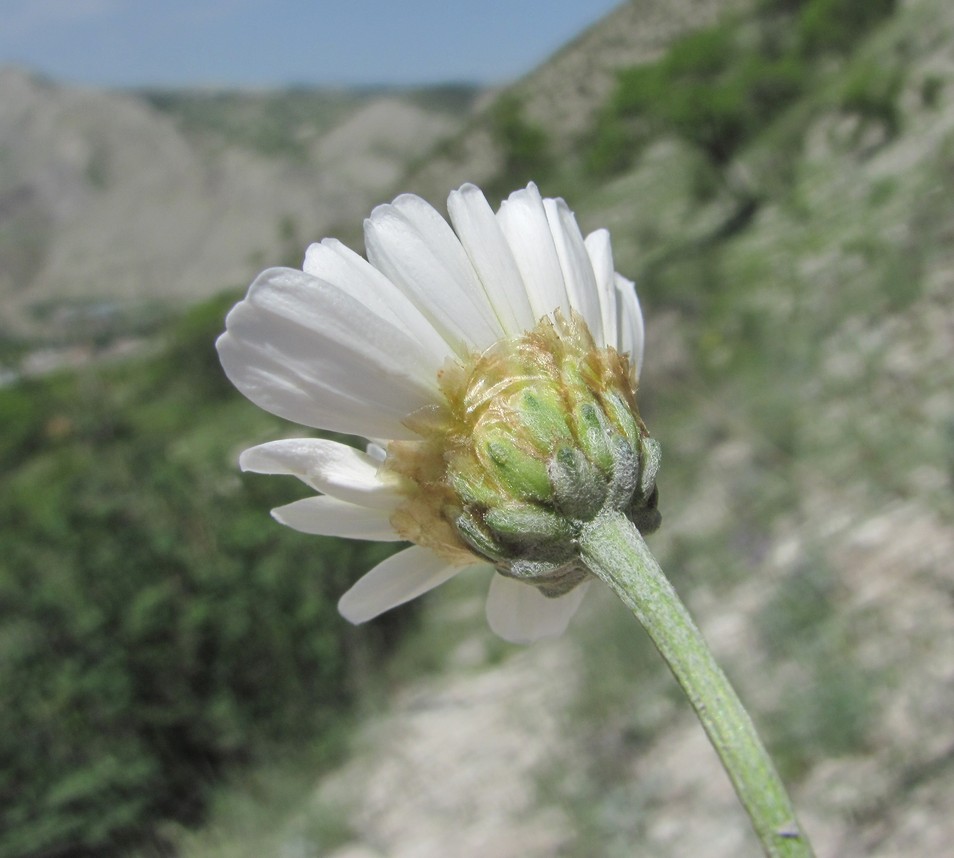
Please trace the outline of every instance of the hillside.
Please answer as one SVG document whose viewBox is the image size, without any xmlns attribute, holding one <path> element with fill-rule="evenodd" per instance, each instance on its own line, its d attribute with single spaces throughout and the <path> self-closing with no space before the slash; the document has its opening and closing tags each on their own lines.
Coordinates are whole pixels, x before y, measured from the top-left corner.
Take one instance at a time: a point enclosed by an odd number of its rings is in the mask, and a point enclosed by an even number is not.
<svg viewBox="0 0 954 858">
<path fill-rule="evenodd" d="M 548 61 L 489 100 L 483 101 L 482 108 L 462 132 L 444 143 L 427 160 L 405 177 L 404 186 L 441 206 L 448 189 L 467 181 L 497 188 L 502 195 L 508 190 L 499 181 L 502 173 L 508 172 L 510 149 L 525 129 L 539 129 L 543 135 L 531 178 L 541 181 L 539 156 L 544 153 L 548 173 L 554 163 L 575 162 L 587 135 L 591 133 L 597 115 L 612 93 L 619 69 L 657 59 L 676 36 L 713 23 L 725 9 L 738 5 L 738 0 L 629 0 L 555 53 Z"/>
<path fill-rule="evenodd" d="M 365 173 L 348 160 L 350 149 L 419 103 L 376 99 L 328 106 L 334 121 L 301 124 L 291 144 L 262 131 L 262 104 L 210 114 L 200 94 L 159 105 L 155 95 L 122 103 L 201 164 L 254 164 L 274 178 L 298 176 L 301 206 L 321 182 L 341 182 L 333 232 L 358 243 L 361 216 L 395 188 L 422 192 L 439 203 L 460 180 L 479 180 L 499 195 L 537 175 L 546 192 L 565 196 L 585 229 L 611 228 L 616 268 L 636 280 L 647 326 L 646 360 L 639 391 L 640 412 L 664 451 L 659 488 L 663 527 L 648 539 L 749 708 L 787 783 L 820 858 L 916 858 L 946 854 L 954 837 L 954 659 L 954 8 L 945 0 L 755 0 L 748 3 L 630 1 L 512 87 L 482 99 L 475 116 L 442 109 L 433 151 L 397 135 L 404 157 Z M 221 326 L 222 300 L 201 306 L 166 333 L 170 350 L 128 363 L 12 385 L 0 395 L 7 521 L 0 561 L 0 594 L 31 606 L 0 629 L 14 688 L 38 686 L 35 657 L 55 694 L 17 694 L 0 710 L 33 744 L 7 739 L 7 752 L 32 749 L 16 771 L 46 778 L 45 842 L 67 842 L 49 820 L 78 825 L 74 804 L 116 809 L 81 823 L 121 854 L 134 854 L 107 829 L 147 836 L 143 858 L 256 858 L 266 855 L 336 858 L 629 858 L 738 858 L 759 853 L 747 822 L 688 705 L 637 624 L 609 593 L 595 591 L 565 637 L 517 649 L 492 636 L 483 617 L 487 576 L 466 575 L 356 631 L 334 615 L 333 597 L 364 563 L 360 543 L 323 542 L 272 524 L 266 510 L 296 490 L 284 480 L 236 474 L 235 454 L 249 444 L 299 431 L 258 411 L 226 386 L 209 345 Z M 186 809 L 165 804 L 142 822 L 142 787 L 158 776 L 142 761 L 159 724 L 187 749 L 170 795 L 204 764 L 178 733 L 225 758 L 212 800 Z M 69 777 L 71 693 L 128 740 L 117 751 L 85 722 L 92 762 Z M 275 207 L 275 245 L 254 244 L 256 266 L 301 253 L 302 231 L 278 228 L 287 210 Z M 337 173 L 301 182 L 301 159 L 320 151 Z M 148 680 L 138 698 L 110 672 L 117 661 Z M 87 167 L 86 154 L 61 170 L 67 200 Z M 76 640 L 46 634 L 52 615 Z M 85 540 L 72 521 L 96 524 L 96 540 Z M 20 210 L 44 223 L 54 204 Z M 138 764 L 116 767 L 113 750 Z M 74 566 L 81 586 L 60 580 Z"/>
<path fill-rule="evenodd" d="M 627 158 L 593 175 L 580 167 L 600 129 L 567 132 L 559 110 L 534 116 L 556 152 L 561 139 L 580 139 L 570 168 L 553 167 L 549 187 L 563 188 L 586 228 L 610 225 L 618 267 L 637 279 L 647 322 L 647 361 L 640 391 L 641 410 L 665 452 L 660 485 L 663 528 L 649 540 L 747 701 L 789 784 L 819 856 L 901 858 L 944 854 L 954 836 L 954 745 L 951 740 L 954 522 L 954 11 L 940 0 L 916 0 L 819 32 L 810 17 L 823 3 L 794 21 L 764 13 L 759 25 L 801 40 L 810 62 L 789 89 L 734 141 L 728 157 L 675 120 L 675 89 L 662 104 L 643 101 L 659 124 L 635 126 Z M 431 856 L 629 856 L 735 858 L 759 851 L 716 759 L 662 665 L 632 621 L 606 594 L 594 601 L 565 640 L 504 653 L 481 624 L 483 581 L 474 580 L 432 595 L 423 631 L 408 645 L 406 658 L 444 665 L 434 674 L 398 685 L 385 710 L 369 719 L 350 761 L 275 816 L 276 824 L 243 828 L 248 853 L 220 826 L 186 841 L 189 856 L 242 855 L 290 844 L 339 843 L 335 858 L 427 858 Z M 754 19 L 729 19 L 688 45 L 718 46 L 725 81 L 745 86 Z M 437 176 L 481 168 L 494 181 L 503 167 L 478 144 L 479 118 L 444 162 L 413 175 L 422 187 Z M 581 41 L 515 88 L 532 93 L 535 79 L 570 88 L 555 72 Z M 643 5 L 634 2 L 585 37 L 597 45 Z M 667 72 L 678 64 L 666 51 L 642 57 Z M 829 15 L 854 13 L 846 3 L 826 5 Z M 762 4 L 789 14 L 799 4 Z"/>
<path fill-rule="evenodd" d="M 297 260 L 305 243 L 341 219 L 354 220 L 391 187 L 417 153 L 459 127 L 461 108 L 438 90 L 435 107 L 428 106 L 427 93 L 318 93 L 201 95 L 105 92 L 59 85 L 8 67 L 0 75 L 0 334 L 61 336 L 105 317 L 135 318 L 244 285 L 268 259 Z"/>
</svg>

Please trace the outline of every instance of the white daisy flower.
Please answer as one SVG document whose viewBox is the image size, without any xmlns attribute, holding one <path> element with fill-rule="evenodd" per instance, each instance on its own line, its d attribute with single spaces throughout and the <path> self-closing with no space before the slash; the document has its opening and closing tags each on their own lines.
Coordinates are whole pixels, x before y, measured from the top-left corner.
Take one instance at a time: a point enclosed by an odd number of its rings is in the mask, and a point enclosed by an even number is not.
<svg viewBox="0 0 954 858">
<path fill-rule="evenodd" d="M 320 494 L 272 510 L 277 521 L 308 534 L 415 543 L 374 567 L 341 598 L 339 611 L 358 624 L 424 593 L 478 562 L 495 567 L 486 607 L 490 628 L 509 641 L 526 642 L 563 633 L 592 577 L 576 560 L 572 523 L 612 504 L 646 530 L 656 524 L 653 449 L 636 411 L 634 394 L 643 354 L 643 321 L 633 284 L 615 272 L 608 232 L 600 229 L 584 239 L 572 213 L 561 199 L 542 199 L 534 184 L 512 194 L 495 214 L 477 186 L 467 184 L 448 196 L 449 224 L 421 198 L 409 194 L 376 208 L 365 222 L 367 260 L 331 238 L 308 247 L 302 271 L 276 267 L 263 272 L 228 316 L 217 346 L 225 372 L 240 391 L 260 407 L 298 424 L 372 439 L 364 452 L 331 440 L 312 438 L 278 440 L 245 450 L 239 461 L 245 471 L 294 475 Z"/>
</svg>

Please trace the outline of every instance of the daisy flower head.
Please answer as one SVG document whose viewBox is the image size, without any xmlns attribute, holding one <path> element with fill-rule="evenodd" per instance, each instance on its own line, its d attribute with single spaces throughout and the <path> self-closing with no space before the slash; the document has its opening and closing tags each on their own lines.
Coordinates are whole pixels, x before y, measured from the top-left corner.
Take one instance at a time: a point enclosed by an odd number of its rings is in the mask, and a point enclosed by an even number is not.
<svg viewBox="0 0 954 858">
<path fill-rule="evenodd" d="M 564 632 L 592 577 L 578 557 L 578 527 L 607 510 L 624 513 L 644 532 L 658 527 L 655 480 L 659 449 L 640 420 L 634 397 L 643 354 L 643 321 L 633 284 L 615 272 L 608 231 L 599 229 L 585 238 L 563 200 L 542 198 L 534 184 L 512 194 L 495 213 L 478 187 L 468 184 L 449 194 L 449 223 L 419 196 L 405 195 L 374 209 L 365 223 L 366 259 L 331 238 L 308 247 L 302 270 L 274 267 L 261 273 L 229 315 L 217 346 L 225 372 L 240 391 L 260 407 L 301 425 L 369 438 L 365 451 L 320 437 L 278 440 L 247 449 L 239 459 L 243 470 L 296 476 L 319 493 L 271 511 L 276 520 L 305 533 L 415 543 L 374 567 L 340 598 L 339 611 L 358 624 L 428 591 L 469 566 L 486 563 L 494 568 L 485 611 L 491 628 L 507 640 L 524 643 Z"/>
</svg>

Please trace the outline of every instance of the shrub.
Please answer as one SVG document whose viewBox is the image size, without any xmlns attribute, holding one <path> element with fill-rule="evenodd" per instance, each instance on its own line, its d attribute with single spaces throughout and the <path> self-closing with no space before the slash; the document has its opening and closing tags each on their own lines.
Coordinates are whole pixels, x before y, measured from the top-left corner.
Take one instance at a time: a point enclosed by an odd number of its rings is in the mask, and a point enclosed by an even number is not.
<svg viewBox="0 0 954 858">
<path fill-rule="evenodd" d="M 672 134 L 697 147 L 717 170 L 723 170 L 753 138 L 804 92 L 814 72 L 814 62 L 819 53 L 848 52 L 863 34 L 895 10 L 895 0 L 762 0 L 755 21 L 744 25 L 732 19 L 678 38 L 659 61 L 622 70 L 617 86 L 594 131 L 585 162 L 591 172 L 608 176 L 626 169 L 651 135 Z M 891 121 L 886 112 L 881 118 Z"/>
<path fill-rule="evenodd" d="M 723 166 L 781 109 L 800 93 L 803 79 L 802 68 L 790 57 L 772 57 L 752 48 L 740 48 L 734 30 L 726 25 L 698 32 L 679 40 L 659 63 L 629 69 L 621 74 L 611 111 L 620 118 L 643 116 L 656 131 L 675 134 L 697 147 L 717 166 Z"/>
<path fill-rule="evenodd" d="M 844 112 L 855 114 L 866 122 L 875 122 L 882 125 L 886 134 L 889 139 L 894 137 L 901 131 L 901 116 L 898 101 L 903 81 L 900 69 L 872 61 L 859 66 L 848 78 L 841 92 L 840 107 Z"/>
<path fill-rule="evenodd" d="M 523 114 L 523 104 L 515 94 L 507 93 L 500 97 L 494 105 L 490 114 L 490 125 L 493 138 L 503 154 L 503 166 L 496 185 L 506 189 L 522 186 L 531 180 L 540 180 L 550 173 L 553 165 L 546 133 L 542 128 L 526 120 Z"/>
<path fill-rule="evenodd" d="M 938 107 L 940 101 L 940 97 L 944 87 L 944 82 L 942 78 L 936 75 L 928 75 L 922 82 L 920 91 L 921 97 L 921 101 L 924 106 L 932 109 Z"/>
<path fill-rule="evenodd" d="M 336 600 L 353 579 L 389 551 L 379 546 L 302 536 L 269 520 L 267 509 L 306 493 L 291 482 L 236 474 L 233 448 L 248 431 L 275 431 L 278 423 L 256 413 L 257 423 L 235 426 L 242 402 L 216 395 L 213 373 L 222 373 L 202 356 L 221 326 L 221 305 L 196 309 L 173 333 L 168 350 L 147 362 L 32 384 L 28 398 L 15 386 L 0 395 L 0 436 L 6 440 L 0 465 L 0 753 L 0 856 L 126 855 L 137 842 L 159 842 L 156 823 L 171 816 L 188 822 L 200 818 L 211 782 L 223 768 L 244 762 L 268 744 L 326 727 L 347 707 L 356 684 L 348 671 L 356 659 L 363 663 L 392 638 L 405 613 L 360 636 L 336 615 Z"/>
<path fill-rule="evenodd" d="M 896 0 L 808 0 L 801 9 L 796 26 L 800 48 L 805 55 L 812 56 L 827 52 L 847 53 L 862 35 L 879 22 L 893 13 L 896 5 Z"/>
</svg>

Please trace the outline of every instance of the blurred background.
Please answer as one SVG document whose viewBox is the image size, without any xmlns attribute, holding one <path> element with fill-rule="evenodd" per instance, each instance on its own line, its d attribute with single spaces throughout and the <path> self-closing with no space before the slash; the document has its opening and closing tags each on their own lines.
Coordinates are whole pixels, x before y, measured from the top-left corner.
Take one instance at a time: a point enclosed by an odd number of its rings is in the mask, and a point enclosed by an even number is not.
<svg viewBox="0 0 954 858">
<path fill-rule="evenodd" d="M 267 510 L 307 493 L 293 481 L 238 473 L 237 452 L 255 443 L 302 433 L 248 404 L 223 378 L 213 347 L 227 310 L 263 266 L 300 263 L 307 243 L 331 234 L 362 250 L 361 221 L 373 205 L 410 190 L 442 207 L 450 188 L 476 181 L 494 202 L 533 178 L 547 195 L 566 197 L 585 230 L 610 227 L 618 270 L 637 281 L 648 337 L 639 406 L 664 455 L 660 484 L 663 527 L 649 541 L 741 693 L 789 785 L 820 856 L 942 856 L 954 838 L 954 9 L 947 0 L 640 0 L 597 3 L 172 2 L 151 7 L 119 0 L 1 0 L 0 67 L 0 857 L 5 858 L 311 858 L 530 858 L 640 855 L 715 858 L 758 854 L 758 845 L 687 703 L 636 623 L 606 592 L 590 598 L 566 637 L 520 649 L 495 639 L 482 620 L 487 576 L 467 575 L 357 630 L 336 616 L 336 598 L 391 547 L 304 536 L 275 524 Z"/>
</svg>

